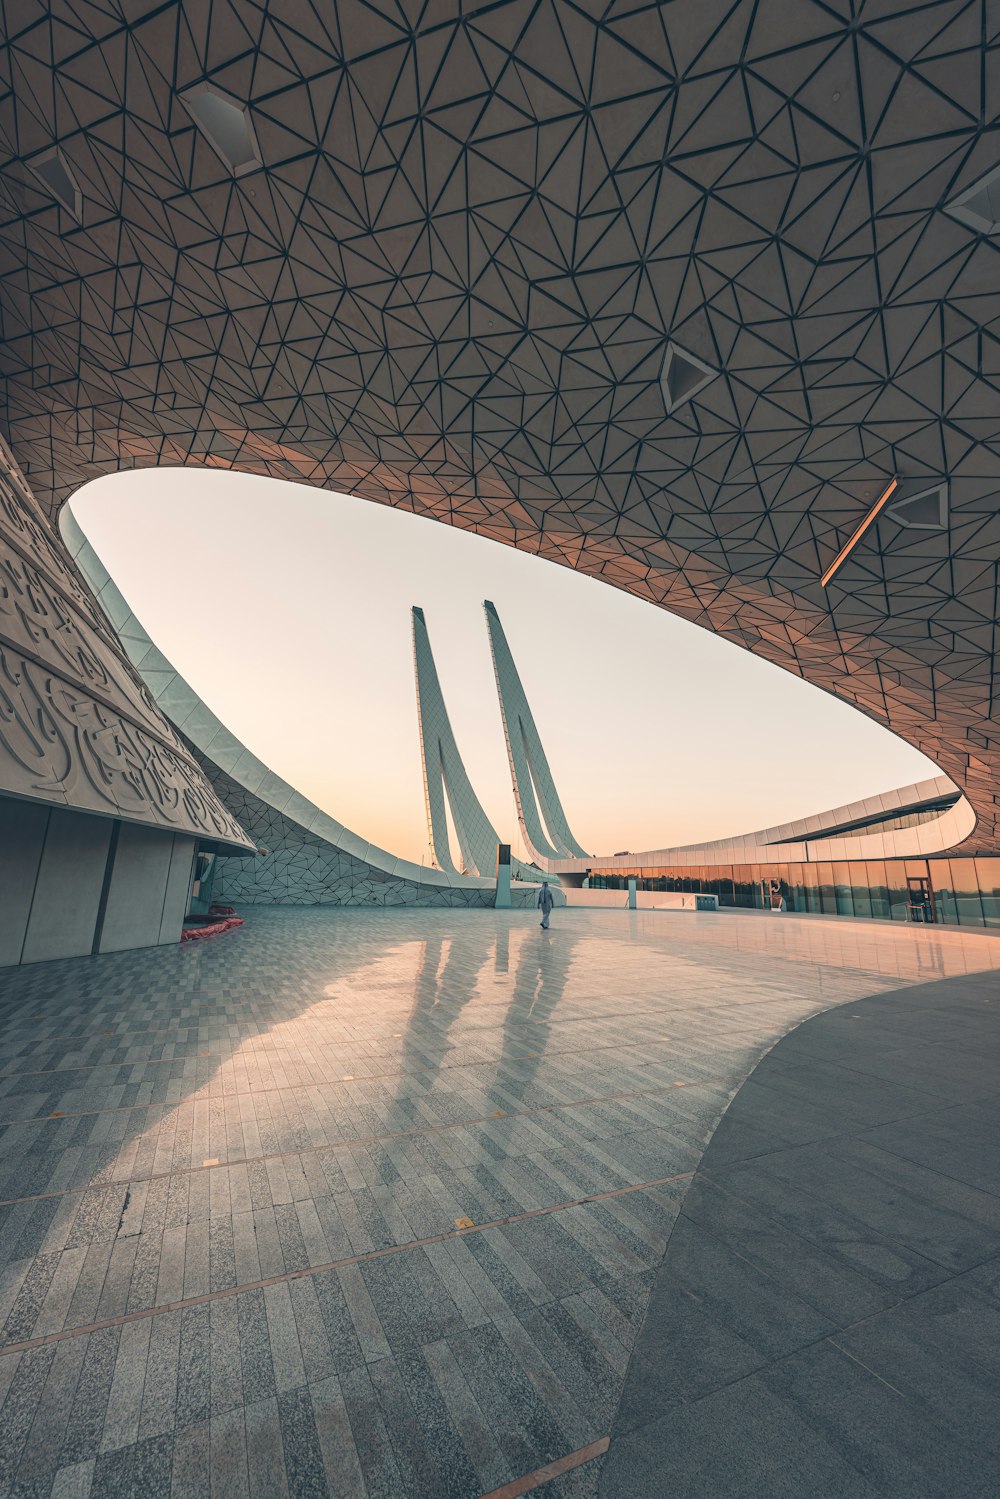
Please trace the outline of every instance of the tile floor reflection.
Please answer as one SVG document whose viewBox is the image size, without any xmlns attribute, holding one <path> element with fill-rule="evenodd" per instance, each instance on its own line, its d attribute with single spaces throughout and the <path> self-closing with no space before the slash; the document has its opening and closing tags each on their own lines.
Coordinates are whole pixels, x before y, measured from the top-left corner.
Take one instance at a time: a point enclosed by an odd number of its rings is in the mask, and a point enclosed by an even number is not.
<svg viewBox="0 0 1000 1499">
<path fill-rule="evenodd" d="M 827 1007 L 912 983 L 1000 966 L 1000 940 L 987 934 L 750 915 L 560 910 L 545 934 L 530 913 L 254 909 L 243 929 L 215 942 L 0 972 L 0 1496 L 180 1495 L 483 1496 L 607 1435 L 651 1283 L 686 1186 L 727 1103 L 764 1052 L 797 1022 Z M 574 1496 L 596 1485 L 596 1462 L 572 1475 Z"/>
</svg>

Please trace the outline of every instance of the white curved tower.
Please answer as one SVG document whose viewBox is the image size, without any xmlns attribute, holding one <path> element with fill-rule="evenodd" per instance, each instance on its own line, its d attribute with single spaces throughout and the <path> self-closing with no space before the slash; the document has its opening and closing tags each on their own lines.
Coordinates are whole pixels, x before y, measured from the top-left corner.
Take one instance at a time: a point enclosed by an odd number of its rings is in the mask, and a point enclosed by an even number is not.
<svg viewBox="0 0 1000 1499">
<path fill-rule="evenodd" d="M 439 681 L 423 610 L 413 605 L 412 616 L 414 658 L 420 738 L 429 838 L 437 866 L 449 872 L 494 877 L 499 836 L 486 814 L 472 786 L 458 750 Z M 447 815 L 449 808 L 463 866 L 457 870 L 452 854 Z M 516 860 L 512 861 L 521 878 L 536 879 L 538 872 Z"/>
<path fill-rule="evenodd" d="M 516 667 L 494 604 L 487 600 L 484 604 L 518 817 L 525 842 L 533 857 L 543 862 L 555 858 L 589 858 L 573 835 L 555 787 L 554 780 Z"/>
</svg>

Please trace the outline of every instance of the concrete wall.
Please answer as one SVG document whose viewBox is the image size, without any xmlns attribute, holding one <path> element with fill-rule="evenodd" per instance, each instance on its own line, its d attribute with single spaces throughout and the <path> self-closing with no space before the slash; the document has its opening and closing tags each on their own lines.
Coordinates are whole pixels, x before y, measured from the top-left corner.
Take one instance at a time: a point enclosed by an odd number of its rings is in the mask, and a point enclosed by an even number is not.
<svg viewBox="0 0 1000 1499">
<path fill-rule="evenodd" d="M 35 889 L 50 809 L 40 804 L 7 800 L 0 802 L 0 967 L 20 962 Z"/>
<path fill-rule="evenodd" d="M 114 820 L 61 809 L 50 810 L 21 956 L 22 963 L 78 955 L 91 951 L 100 910 L 104 879 L 114 827 Z"/>
<path fill-rule="evenodd" d="M 97 941 L 97 950 L 101 952 L 117 951 L 178 940 L 186 905 L 194 850 L 194 840 L 175 835 L 166 837 L 157 830 L 122 823 L 120 827 L 107 893 L 106 904 Z M 168 893 L 171 907 L 167 912 Z"/>
<path fill-rule="evenodd" d="M 160 945 L 178 941 L 184 917 L 188 910 L 188 902 L 192 879 L 196 841 L 175 834 L 163 905 L 158 942 Z"/>
<path fill-rule="evenodd" d="M 195 840 L 189 836 L 40 804 L 0 798 L 0 967 L 178 941 L 186 906 Z"/>
</svg>

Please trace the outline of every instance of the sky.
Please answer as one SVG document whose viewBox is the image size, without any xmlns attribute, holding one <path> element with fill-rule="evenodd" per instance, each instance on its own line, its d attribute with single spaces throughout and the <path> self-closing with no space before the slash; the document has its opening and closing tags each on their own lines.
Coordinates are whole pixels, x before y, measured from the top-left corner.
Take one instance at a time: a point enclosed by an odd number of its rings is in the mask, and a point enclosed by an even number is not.
<svg viewBox="0 0 1000 1499">
<path fill-rule="evenodd" d="M 412 659 L 410 606 L 423 605 L 451 723 L 473 784 L 499 835 L 524 852 L 516 820 L 482 601 L 497 605 L 573 832 L 595 855 L 692 843 L 769 826 L 932 776 L 938 771 L 924 756 L 848 706 L 700 628 L 581 574 L 466 532 L 359 498 L 260 477 L 187 468 L 149 470 L 98 479 L 74 496 L 73 513 L 149 635 L 229 729 L 281 776 L 354 832 L 401 856 L 429 863 Z"/>
</svg>

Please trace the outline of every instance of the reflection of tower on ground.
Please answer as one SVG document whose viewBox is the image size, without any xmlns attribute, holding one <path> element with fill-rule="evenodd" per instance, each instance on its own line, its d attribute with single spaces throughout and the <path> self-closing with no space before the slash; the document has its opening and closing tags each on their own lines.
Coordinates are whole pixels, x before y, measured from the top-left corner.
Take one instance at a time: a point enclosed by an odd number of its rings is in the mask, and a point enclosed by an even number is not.
<svg viewBox="0 0 1000 1499">
<path fill-rule="evenodd" d="M 504 924 L 497 930 L 494 954 L 494 962 L 496 975 L 506 975 L 509 970 L 509 940 L 510 934 L 508 925 Z"/>
<path fill-rule="evenodd" d="M 552 1018 L 565 992 L 579 937 L 565 927 L 551 937 L 541 932 L 533 919 L 528 928 L 514 934 L 515 962 L 510 1000 L 503 1018 L 503 1039 L 499 1070 L 497 1096 L 501 1096 L 500 1077 L 505 1108 L 521 1107 L 536 1095 L 536 1074 L 549 1046 Z"/>
<path fill-rule="evenodd" d="M 493 932 L 476 922 L 443 937 L 430 935 L 422 940 L 411 1003 L 402 1032 L 402 1063 L 395 1112 L 430 1125 L 452 1122 L 455 1108 L 438 1097 L 460 1085 L 462 1061 L 476 1051 L 470 1032 L 474 1024 L 464 1012 L 476 1007 L 488 978 Z M 441 1084 L 441 1072 L 457 1070 L 445 1089 Z M 470 1100 L 465 1117 L 476 1117 L 476 1104 Z"/>
</svg>

